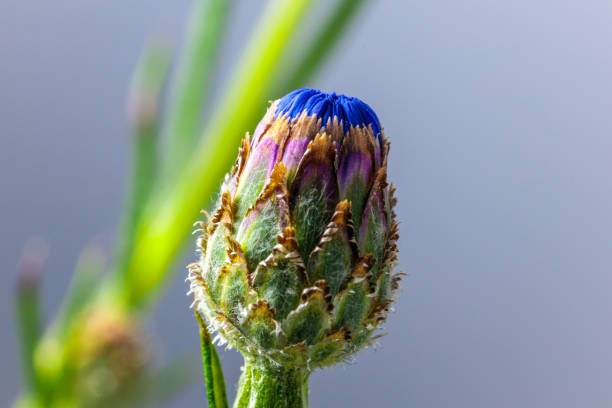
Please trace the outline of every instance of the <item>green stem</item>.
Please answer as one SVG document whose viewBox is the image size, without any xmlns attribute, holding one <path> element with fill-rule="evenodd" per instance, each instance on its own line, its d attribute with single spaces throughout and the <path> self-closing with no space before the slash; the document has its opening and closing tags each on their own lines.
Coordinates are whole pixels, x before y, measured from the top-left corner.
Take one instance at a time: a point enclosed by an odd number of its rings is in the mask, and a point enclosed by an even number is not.
<svg viewBox="0 0 612 408">
<path fill-rule="evenodd" d="M 195 0 L 191 11 L 182 54 L 179 60 L 176 77 L 174 81 L 164 135 L 167 139 L 168 149 L 165 156 L 164 169 L 164 182 L 172 182 L 193 150 L 194 141 L 197 137 L 200 118 L 205 102 L 212 70 L 221 40 L 231 2 L 227 0 Z"/>
<path fill-rule="evenodd" d="M 291 368 L 275 365 L 264 358 L 257 360 L 246 359 L 240 379 L 238 391 L 234 404 L 234 408 L 308 408 L 308 388 L 309 372 L 303 369 Z"/>
<path fill-rule="evenodd" d="M 327 18 L 317 32 L 316 38 L 312 41 L 306 50 L 299 53 L 298 62 L 287 80 L 279 83 L 273 93 L 279 95 L 283 94 L 288 90 L 304 86 L 308 80 L 314 75 L 346 31 L 354 17 L 366 1 L 364 0 L 340 0 L 333 11 Z"/>
</svg>

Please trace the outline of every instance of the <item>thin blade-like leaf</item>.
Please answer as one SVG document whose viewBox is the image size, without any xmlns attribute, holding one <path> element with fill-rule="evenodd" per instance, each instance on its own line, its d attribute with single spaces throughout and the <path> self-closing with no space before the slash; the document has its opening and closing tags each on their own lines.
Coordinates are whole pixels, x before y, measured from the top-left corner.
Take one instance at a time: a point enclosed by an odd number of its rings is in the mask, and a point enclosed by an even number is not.
<svg viewBox="0 0 612 408">
<path fill-rule="evenodd" d="M 194 141 L 197 139 L 201 113 L 205 104 L 211 74 L 227 20 L 231 0 L 194 0 L 187 29 L 182 53 L 179 59 L 177 72 L 173 82 L 169 107 L 169 111 L 164 132 L 167 144 L 167 150 L 164 156 L 163 181 L 171 182 L 183 166 L 193 149 Z"/>
<path fill-rule="evenodd" d="M 83 312 L 88 304 L 94 300 L 96 291 L 98 287 L 104 271 L 105 258 L 102 249 L 95 245 L 90 245 L 83 250 L 80 256 L 75 269 L 70 286 L 64 297 L 63 303 L 55 323 L 56 334 L 63 339 L 68 335 L 71 324 L 76 322 L 77 316 Z"/>
<path fill-rule="evenodd" d="M 142 212 L 148 201 L 155 184 L 158 164 L 157 149 L 159 120 L 158 115 L 159 102 L 169 67 L 170 61 L 170 51 L 164 43 L 159 41 L 153 41 L 145 50 L 134 72 L 128 100 L 128 110 L 129 118 L 132 129 L 131 142 L 132 155 L 130 165 L 130 178 L 118 236 L 114 270 L 116 279 L 121 277 L 125 271 L 126 262 L 132 247 L 135 230 Z"/>
<path fill-rule="evenodd" d="M 203 366 L 209 408 L 227 408 L 228 406 L 224 377 L 219 358 L 214 345 L 212 342 L 211 337 L 206 327 L 206 323 L 198 311 L 194 311 L 198 323 L 201 342 L 201 346 Z"/>
<path fill-rule="evenodd" d="M 48 250 L 46 242 L 35 238 L 28 242 L 24 248 L 18 267 L 15 310 L 18 327 L 18 343 L 21 350 L 24 381 L 32 393 L 37 394 L 40 384 L 34 364 L 34 355 L 35 349 L 40 339 L 42 327 L 41 327 L 40 302 L 39 295 L 42 269 L 47 256 Z"/>
</svg>

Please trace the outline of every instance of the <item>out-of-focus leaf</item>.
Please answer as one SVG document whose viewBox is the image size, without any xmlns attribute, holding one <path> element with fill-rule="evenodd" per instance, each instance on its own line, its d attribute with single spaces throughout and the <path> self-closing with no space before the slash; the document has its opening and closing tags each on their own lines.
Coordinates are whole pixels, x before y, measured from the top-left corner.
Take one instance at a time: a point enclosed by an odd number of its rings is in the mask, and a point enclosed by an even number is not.
<svg viewBox="0 0 612 408">
<path fill-rule="evenodd" d="M 147 47 L 143 53 L 134 73 L 128 99 L 128 116 L 132 128 L 130 173 L 126 198 L 117 240 L 117 248 L 114 261 L 115 283 L 119 285 L 124 284 L 123 280 L 125 272 L 126 262 L 132 249 L 135 230 L 144 208 L 148 202 L 156 180 L 158 164 L 157 150 L 159 117 L 158 113 L 161 95 L 170 63 L 170 51 L 168 46 L 160 40 L 154 40 Z"/>
<path fill-rule="evenodd" d="M 76 266 L 72 281 L 66 294 L 56 322 L 56 334 L 62 338 L 68 334 L 70 325 L 76 320 L 76 318 L 94 298 L 96 292 L 99 286 L 100 280 L 103 275 L 105 262 L 105 257 L 102 249 L 95 245 L 90 245 L 84 249 L 80 256 Z"/>
<path fill-rule="evenodd" d="M 185 36 L 183 51 L 178 61 L 177 73 L 173 81 L 169 110 L 164 131 L 168 150 L 164 153 L 163 182 L 172 182 L 182 167 L 193 149 L 194 142 L 197 138 L 200 119 L 205 102 L 216 57 L 227 21 L 228 12 L 232 1 L 228 0 L 194 0 Z"/>
<path fill-rule="evenodd" d="M 25 246 L 18 266 L 15 310 L 18 327 L 18 341 L 21 351 L 24 382 L 35 396 L 39 391 L 40 383 L 34 364 L 34 355 L 35 349 L 40 339 L 42 329 L 39 294 L 42 271 L 48 252 L 48 246 L 44 240 L 37 238 L 33 238 Z"/>
</svg>

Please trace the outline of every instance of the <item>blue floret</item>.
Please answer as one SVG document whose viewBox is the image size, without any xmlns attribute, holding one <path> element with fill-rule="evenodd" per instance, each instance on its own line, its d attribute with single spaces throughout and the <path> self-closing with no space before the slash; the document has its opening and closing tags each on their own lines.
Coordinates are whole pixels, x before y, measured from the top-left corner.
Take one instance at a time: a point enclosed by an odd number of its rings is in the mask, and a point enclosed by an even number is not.
<svg viewBox="0 0 612 408">
<path fill-rule="evenodd" d="M 283 97 L 280 101 L 275 114 L 275 119 L 282 115 L 293 119 L 297 117 L 305 110 L 308 115 L 316 114 L 318 117 L 323 119 L 323 124 L 325 124 L 329 118 L 338 117 L 338 120 L 342 120 L 345 125 L 361 126 L 362 127 L 371 125 L 374 133 L 380 142 L 381 140 L 381 128 L 379 120 L 374 111 L 364 102 L 357 98 L 335 93 L 326 93 L 316 89 L 307 88 L 303 88 L 291 92 Z"/>
</svg>

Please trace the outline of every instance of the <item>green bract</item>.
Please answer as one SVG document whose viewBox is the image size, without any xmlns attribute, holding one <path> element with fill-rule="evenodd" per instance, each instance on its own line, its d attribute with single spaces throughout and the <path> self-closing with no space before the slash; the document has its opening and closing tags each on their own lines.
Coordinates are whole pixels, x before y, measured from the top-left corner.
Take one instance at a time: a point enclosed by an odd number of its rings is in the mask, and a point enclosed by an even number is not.
<svg viewBox="0 0 612 408">
<path fill-rule="evenodd" d="M 386 180 L 387 156 L 389 147 L 374 112 L 357 110 L 368 106 L 357 99 L 313 90 L 299 90 L 272 104 L 251 139 L 247 136 L 243 141 L 236 164 L 222 186 L 216 212 L 201 224 L 203 232 L 198 241 L 201 256 L 198 262 L 190 265 L 191 286 L 197 307 L 221 340 L 240 350 L 247 359 L 287 369 L 309 370 L 343 361 L 373 340 L 375 331 L 386 317 L 399 277 L 391 274 L 396 260 L 398 231 L 393 208 L 396 201 Z"/>
</svg>

